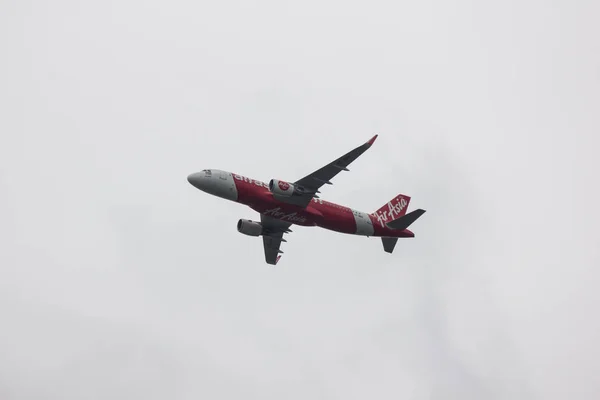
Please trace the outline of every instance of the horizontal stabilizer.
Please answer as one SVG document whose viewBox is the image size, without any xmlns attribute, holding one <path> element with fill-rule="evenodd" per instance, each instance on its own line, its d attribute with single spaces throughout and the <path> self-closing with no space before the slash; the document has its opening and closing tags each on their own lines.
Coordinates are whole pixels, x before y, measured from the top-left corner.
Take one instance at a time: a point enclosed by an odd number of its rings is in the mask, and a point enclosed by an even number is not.
<svg viewBox="0 0 600 400">
<path fill-rule="evenodd" d="M 381 239 L 383 244 L 384 250 L 384 251 L 388 253 L 392 253 L 398 240 L 398 238 L 394 237 L 382 237 Z"/>
<path fill-rule="evenodd" d="M 406 229 L 422 215 L 426 212 L 422 209 L 418 209 L 409 213 L 386 224 L 389 228 L 398 230 L 402 230 Z"/>
</svg>

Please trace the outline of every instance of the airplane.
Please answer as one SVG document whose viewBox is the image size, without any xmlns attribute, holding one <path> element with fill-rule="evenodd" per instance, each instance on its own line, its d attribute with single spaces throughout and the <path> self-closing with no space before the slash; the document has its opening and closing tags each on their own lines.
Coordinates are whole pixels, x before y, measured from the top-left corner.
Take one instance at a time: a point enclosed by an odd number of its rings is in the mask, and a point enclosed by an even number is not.
<svg viewBox="0 0 600 400">
<path fill-rule="evenodd" d="M 262 236 L 266 264 L 276 265 L 283 253 L 280 248 L 282 242 L 287 242 L 282 235 L 293 232 L 289 229 L 292 224 L 302 226 L 315 226 L 342 233 L 381 238 L 385 253 L 392 253 L 399 238 L 414 238 L 414 233 L 407 229 L 414 222 L 426 212 L 421 208 L 406 214 L 411 197 L 399 194 L 373 213 L 363 212 L 323 200 L 319 197 L 320 189 L 323 185 L 331 185 L 331 179 L 342 171 L 349 171 L 348 166 L 374 144 L 379 135 L 375 135 L 370 140 L 323 167 L 293 183 L 273 178 L 267 183 L 230 172 L 214 169 L 207 169 L 190 174 L 187 178 L 188 182 L 196 188 L 212 195 L 246 205 L 260 214 L 260 222 L 240 218 L 236 229 L 243 234 L 256 237 Z"/>
</svg>

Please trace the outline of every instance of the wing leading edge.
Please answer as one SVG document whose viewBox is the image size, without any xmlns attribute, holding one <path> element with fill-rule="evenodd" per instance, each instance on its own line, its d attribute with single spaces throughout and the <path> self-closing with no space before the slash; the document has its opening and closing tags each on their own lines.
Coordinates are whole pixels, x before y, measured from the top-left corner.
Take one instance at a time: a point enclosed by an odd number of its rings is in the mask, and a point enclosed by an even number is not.
<svg viewBox="0 0 600 400">
<path fill-rule="evenodd" d="M 373 145 L 378 136 L 379 135 L 374 135 L 369 141 L 345 154 L 327 165 L 297 181 L 295 185 L 299 186 L 311 194 L 307 195 L 303 200 L 303 206 L 308 205 L 313 198 L 313 194 L 319 193 L 319 189 L 326 184 L 332 184 L 330 180 L 342 171 L 349 171 L 347 167 Z"/>
</svg>

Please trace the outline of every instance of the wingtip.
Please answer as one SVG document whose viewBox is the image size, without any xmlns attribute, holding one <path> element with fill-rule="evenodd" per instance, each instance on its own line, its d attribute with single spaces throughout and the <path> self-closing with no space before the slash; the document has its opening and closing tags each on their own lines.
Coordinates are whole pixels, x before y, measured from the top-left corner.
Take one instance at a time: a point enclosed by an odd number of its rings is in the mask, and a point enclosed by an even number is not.
<svg viewBox="0 0 600 400">
<path fill-rule="evenodd" d="M 368 142 L 367 141 L 368 145 L 373 145 L 373 144 L 377 138 L 378 136 L 378 134 L 374 135 Z"/>
</svg>

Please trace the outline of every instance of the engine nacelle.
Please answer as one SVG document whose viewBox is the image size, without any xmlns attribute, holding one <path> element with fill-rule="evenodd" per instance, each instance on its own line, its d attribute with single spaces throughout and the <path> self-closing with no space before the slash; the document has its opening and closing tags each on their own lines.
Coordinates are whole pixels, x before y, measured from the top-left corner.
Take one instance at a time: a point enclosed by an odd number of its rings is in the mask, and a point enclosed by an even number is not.
<svg viewBox="0 0 600 400">
<path fill-rule="evenodd" d="M 269 190 L 273 193 L 282 196 L 286 197 L 290 197 L 296 193 L 297 191 L 294 185 L 287 182 L 276 179 L 271 179 L 269 183 Z"/>
<path fill-rule="evenodd" d="M 258 222 L 253 221 L 244 219 L 240 219 L 237 224 L 237 228 L 238 232 L 251 236 L 260 236 L 263 231 L 262 225 Z"/>
</svg>

